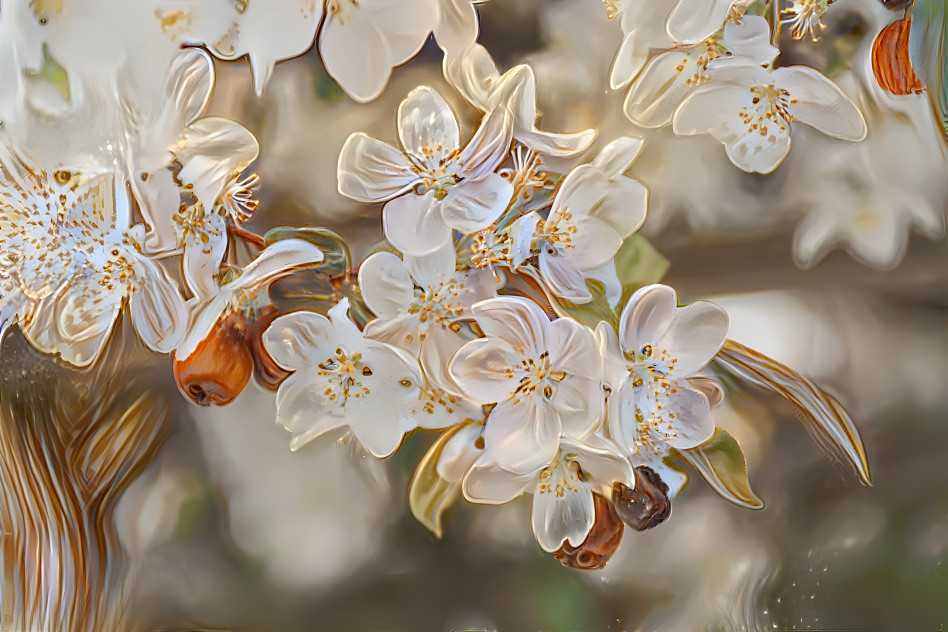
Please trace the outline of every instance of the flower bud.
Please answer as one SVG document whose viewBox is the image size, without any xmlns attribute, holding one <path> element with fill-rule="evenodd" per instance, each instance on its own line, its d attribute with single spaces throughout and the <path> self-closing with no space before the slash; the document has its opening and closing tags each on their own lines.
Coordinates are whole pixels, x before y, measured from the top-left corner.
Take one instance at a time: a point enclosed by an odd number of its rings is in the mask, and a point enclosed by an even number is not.
<svg viewBox="0 0 948 632">
<path fill-rule="evenodd" d="M 656 472 L 647 466 L 637 466 L 635 470 L 636 479 L 634 488 L 630 488 L 619 482 L 614 482 L 612 488 L 612 499 L 615 506 L 615 510 L 622 521 L 638 531 L 643 531 L 657 526 L 666 520 L 670 514 L 671 504 L 668 495 L 668 487 Z"/>
<path fill-rule="evenodd" d="M 925 85 L 917 75 L 912 65 L 909 52 L 909 42 L 911 23 L 910 17 L 895 21 L 883 28 L 872 45 L 871 58 L 873 73 L 880 86 L 891 94 L 898 95 L 917 94 L 925 90 Z"/>
<path fill-rule="evenodd" d="M 595 521 L 586 538 L 578 547 L 572 546 L 568 540 L 553 554 L 558 561 L 565 566 L 576 569 L 589 570 L 594 570 L 603 568 L 617 549 L 621 541 L 624 528 L 623 524 L 609 500 L 598 494 L 594 493 Z"/>
<path fill-rule="evenodd" d="M 238 314 L 232 314 L 217 321 L 206 338 L 200 343 L 192 354 L 183 360 L 173 359 L 174 378 L 180 392 L 189 400 L 198 405 L 225 405 L 235 398 L 244 389 L 254 370 L 254 360 L 246 342 L 248 325 L 245 316 Z"/>
</svg>

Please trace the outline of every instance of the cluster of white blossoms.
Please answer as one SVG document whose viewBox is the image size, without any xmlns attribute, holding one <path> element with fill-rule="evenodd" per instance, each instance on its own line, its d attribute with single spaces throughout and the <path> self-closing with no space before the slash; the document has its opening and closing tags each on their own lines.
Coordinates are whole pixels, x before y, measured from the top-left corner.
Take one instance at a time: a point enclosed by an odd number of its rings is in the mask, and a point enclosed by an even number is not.
<svg viewBox="0 0 948 632">
<path fill-rule="evenodd" d="M 18 2 L 0 7 L 0 49 L 4 50 L 0 137 L 0 323 L 5 333 L 15 324 L 36 349 L 80 368 L 97 362 L 125 308 L 143 345 L 171 356 L 178 388 L 195 405 L 227 404 L 254 378 L 260 386 L 276 391 L 276 420 L 291 433 L 293 450 L 325 435 L 350 436 L 376 458 L 390 457 L 418 428 L 440 432 L 414 474 L 410 502 L 414 515 L 440 536 L 442 514 L 459 495 L 474 503 L 502 503 L 532 493 L 534 533 L 540 546 L 568 566 L 587 569 L 604 566 L 620 542 L 625 524 L 642 531 L 664 522 L 689 472 L 696 472 L 726 499 L 748 508 L 763 506 L 750 489 L 740 446 L 713 422 L 712 410 L 725 396 L 710 364 L 790 398 L 868 479 L 862 442 L 839 403 L 790 370 L 728 340 L 728 315 L 707 300 L 682 306 L 674 289 L 659 283 L 667 264 L 637 232 L 647 217 L 648 189 L 630 174 L 646 140 L 633 133 L 604 142 L 594 156 L 580 157 L 596 142 L 597 130 L 547 131 L 538 121 L 536 77 L 528 64 L 501 71 L 477 38 L 477 15 L 473 0 L 305 0 L 200 2 L 153 0 L 121 9 L 110 3 Z M 610 74 L 613 88 L 629 85 L 624 113 L 644 129 L 670 125 L 680 135 L 710 133 L 724 144 L 730 161 L 746 171 L 769 173 L 788 155 L 792 123 L 803 122 L 836 138 L 857 141 L 867 134 L 861 111 L 827 78 L 808 66 L 776 67 L 775 32 L 787 21 L 795 35 L 817 35 L 824 7 L 800 1 L 779 19 L 752 14 L 757 2 L 721 0 L 606 0 L 608 17 L 618 17 L 625 37 Z M 355 132 L 338 158 L 338 192 L 356 201 L 380 206 L 385 244 L 359 263 L 339 235 L 318 227 L 276 228 L 262 237 L 244 226 L 257 215 L 257 176 L 247 171 L 258 155 L 258 142 L 243 125 L 204 113 L 214 84 L 214 56 L 227 60 L 247 55 L 258 94 L 277 62 L 317 46 L 326 70 L 352 98 L 363 103 L 381 94 L 392 69 L 417 54 L 431 33 L 444 53 L 443 77 L 482 118 L 468 131 L 439 91 L 419 85 L 399 105 L 394 133 L 386 140 Z M 76 33 L 76 19 L 101 19 L 110 10 L 126 11 L 161 31 L 166 52 L 161 91 L 135 75 L 138 58 L 109 59 Z M 31 128 L 52 122 L 85 126 L 93 140 L 52 157 L 32 146 Z"/>
</svg>

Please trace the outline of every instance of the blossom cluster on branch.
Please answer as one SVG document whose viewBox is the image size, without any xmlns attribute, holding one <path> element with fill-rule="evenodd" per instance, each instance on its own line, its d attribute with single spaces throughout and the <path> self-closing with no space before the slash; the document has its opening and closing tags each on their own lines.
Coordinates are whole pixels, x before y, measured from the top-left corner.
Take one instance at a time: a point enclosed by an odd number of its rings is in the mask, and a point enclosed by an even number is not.
<svg viewBox="0 0 948 632">
<path fill-rule="evenodd" d="M 617 18 L 624 37 L 611 70 L 611 88 L 628 90 L 623 112 L 640 130 L 605 141 L 593 156 L 583 157 L 597 139 L 597 130 L 550 131 L 538 120 L 536 75 L 528 64 L 502 71 L 478 39 L 477 13 L 471 0 L 308 0 L 197 2 L 148 1 L 128 10 L 165 38 L 152 64 L 165 72 L 159 92 L 134 72 L 138 59 L 109 59 L 77 34 L 75 21 L 104 13 L 110 3 L 12 2 L 1 7 L 0 48 L 4 50 L 0 139 L 0 322 L 5 332 L 15 324 L 35 348 L 80 368 L 97 362 L 123 310 L 146 347 L 170 355 L 181 394 L 197 405 L 227 405 L 251 381 L 276 392 L 276 420 L 291 433 L 292 450 L 326 435 L 348 434 L 376 458 L 390 457 L 419 428 L 439 433 L 415 471 L 409 499 L 415 516 L 440 536 L 442 514 L 460 495 L 474 503 L 505 503 L 527 492 L 533 496 L 533 529 L 539 545 L 569 567 L 603 567 L 621 541 L 625 524 L 639 531 L 662 524 L 690 473 L 697 473 L 727 500 L 752 509 L 763 505 L 750 488 L 740 445 L 714 422 L 712 410 L 723 399 L 722 372 L 787 397 L 869 481 L 860 435 L 837 401 L 794 371 L 728 339 L 728 316 L 707 300 L 682 305 L 675 290 L 660 283 L 668 264 L 637 231 L 646 220 L 650 192 L 633 174 L 646 129 L 669 126 L 679 136 L 709 134 L 722 143 L 729 161 L 746 172 L 771 173 L 787 158 L 794 123 L 804 123 L 838 140 L 859 141 L 868 134 L 864 113 L 831 79 L 810 66 L 778 66 L 781 24 L 796 37 L 818 38 L 826 2 L 797 0 L 791 6 L 746 0 L 606 0 L 602 18 Z M 304 53 L 315 41 L 327 72 L 355 101 L 371 101 L 383 91 L 392 68 L 414 57 L 432 33 L 443 54 L 443 77 L 481 118 L 469 131 L 437 89 L 419 85 L 402 100 L 390 139 L 352 133 L 338 157 L 338 191 L 355 202 L 380 205 L 385 243 L 359 262 L 339 234 L 319 227 L 278 227 L 261 236 L 245 226 L 258 218 L 257 176 L 248 171 L 260 151 L 252 133 L 234 120 L 204 114 L 215 82 L 214 59 L 248 58 L 256 93 L 262 93 L 277 61 Z M 50 121 L 88 121 L 87 137 L 57 154 L 34 149 L 34 131 Z"/>
</svg>

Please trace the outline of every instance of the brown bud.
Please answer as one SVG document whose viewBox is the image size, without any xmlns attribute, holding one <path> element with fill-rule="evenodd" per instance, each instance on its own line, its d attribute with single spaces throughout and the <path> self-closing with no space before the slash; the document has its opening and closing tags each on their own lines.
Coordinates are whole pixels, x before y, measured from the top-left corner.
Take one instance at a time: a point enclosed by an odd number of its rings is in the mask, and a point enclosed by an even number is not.
<svg viewBox="0 0 948 632">
<path fill-rule="evenodd" d="M 567 540 L 553 555 L 558 561 L 565 566 L 576 569 L 589 570 L 594 570 L 603 568 L 617 549 L 621 541 L 624 527 L 610 501 L 601 495 L 594 493 L 595 521 L 587 537 L 578 547 L 574 547 Z"/>
<path fill-rule="evenodd" d="M 276 391 L 280 385 L 291 373 L 279 366 L 266 349 L 263 343 L 263 334 L 280 312 L 272 306 L 268 306 L 261 311 L 261 315 L 249 325 L 247 332 L 247 347 L 252 355 L 253 363 L 253 374 L 256 381 L 259 385 L 272 391 Z"/>
<path fill-rule="evenodd" d="M 233 314 L 218 320 L 208 335 L 188 358 L 181 360 L 174 358 L 173 363 L 174 378 L 180 392 L 193 403 L 203 406 L 227 404 L 243 391 L 254 369 L 253 357 L 246 344 L 247 328 L 246 318 L 239 314 Z"/>
<path fill-rule="evenodd" d="M 915 94 L 925 91 L 925 86 L 912 67 L 909 51 L 909 40 L 911 24 L 911 18 L 907 17 L 892 23 L 883 28 L 873 43 L 871 51 L 871 58 L 873 73 L 877 81 L 882 88 L 894 95 L 904 95 Z"/>
<path fill-rule="evenodd" d="M 612 488 L 612 499 L 617 513 L 622 521 L 638 531 L 644 531 L 659 525 L 667 519 L 671 511 L 671 503 L 668 497 L 668 487 L 656 472 L 647 466 L 637 466 L 635 470 L 636 479 L 634 488 L 630 488 L 619 482 L 614 482 Z"/>
</svg>

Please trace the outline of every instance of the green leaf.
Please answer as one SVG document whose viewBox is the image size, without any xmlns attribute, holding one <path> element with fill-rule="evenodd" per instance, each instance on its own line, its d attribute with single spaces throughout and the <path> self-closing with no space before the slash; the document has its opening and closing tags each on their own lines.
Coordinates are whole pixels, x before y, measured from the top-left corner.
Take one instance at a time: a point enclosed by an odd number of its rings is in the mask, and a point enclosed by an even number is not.
<svg viewBox="0 0 948 632">
<path fill-rule="evenodd" d="M 303 268 L 271 282 L 268 292 L 271 303 L 282 313 L 287 313 L 299 310 L 310 310 L 325 314 L 334 305 L 339 301 L 339 294 L 328 276 L 319 269 L 309 268 Z"/>
<path fill-rule="evenodd" d="M 319 270 L 331 277 L 347 275 L 351 268 L 351 255 L 347 245 L 341 236 L 329 229 L 306 227 L 301 228 L 285 227 L 276 227 L 265 234 L 264 239 L 266 247 L 284 239 L 298 239 L 306 241 L 318 247 L 324 253 L 324 261 L 318 266 Z"/>
<path fill-rule="evenodd" d="M 616 272 L 623 289 L 622 295 L 618 308 L 620 312 L 633 293 L 642 287 L 660 282 L 666 273 L 670 265 L 669 261 L 662 255 L 643 237 L 637 234 L 633 234 L 626 238 L 615 256 L 615 262 Z"/>
<path fill-rule="evenodd" d="M 616 329 L 618 320 L 615 312 L 606 297 L 603 284 L 596 280 L 586 279 L 586 285 L 593 298 L 590 302 L 582 304 L 576 304 L 566 300 L 555 297 L 551 292 L 547 294 L 558 313 L 568 316 L 592 329 L 596 328 L 600 321 L 605 321 Z"/>
<path fill-rule="evenodd" d="M 35 73 L 31 72 L 25 73 L 32 79 L 39 80 L 47 82 L 55 88 L 63 97 L 68 103 L 70 100 L 70 90 L 68 74 L 65 70 L 49 53 L 48 47 L 45 43 L 42 48 L 43 58 L 43 65 L 40 71 Z"/>
<path fill-rule="evenodd" d="M 762 509 L 765 503 L 752 491 L 748 480 L 745 460 L 741 447 L 731 435 L 722 429 L 717 428 L 709 441 L 696 448 L 678 451 L 679 455 L 700 474 L 717 493 L 727 500 L 739 506 L 752 509 Z"/>
<path fill-rule="evenodd" d="M 441 435 L 421 460 L 416 468 L 409 488 L 409 502 L 411 510 L 416 519 L 437 537 L 441 538 L 443 533 L 441 516 L 458 498 L 460 490 L 460 482 L 450 482 L 443 479 L 437 472 L 436 466 L 447 443 L 465 424 L 459 424 Z"/>
</svg>

